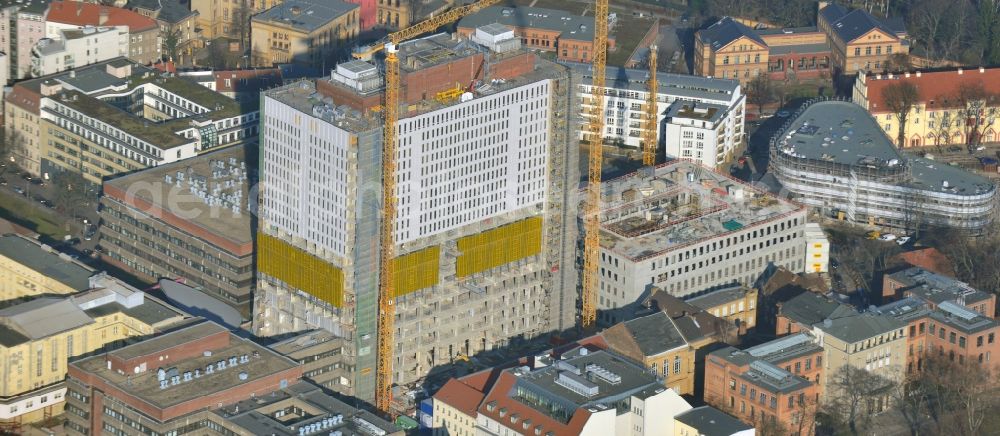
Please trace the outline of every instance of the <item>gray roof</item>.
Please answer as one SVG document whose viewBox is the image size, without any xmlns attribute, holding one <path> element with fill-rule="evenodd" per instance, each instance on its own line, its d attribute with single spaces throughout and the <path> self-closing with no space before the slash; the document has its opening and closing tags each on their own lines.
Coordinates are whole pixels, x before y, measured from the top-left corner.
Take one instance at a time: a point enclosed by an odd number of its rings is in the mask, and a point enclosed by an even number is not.
<svg viewBox="0 0 1000 436">
<path fill-rule="evenodd" d="M 820 16 L 828 23 L 832 23 L 838 20 L 847 14 L 848 10 L 844 7 L 836 3 L 831 3 L 820 11 Z"/>
<path fill-rule="evenodd" d="M 15 329 L 26 337 L 35 340 L 42 339 L 63 332 L 75 329 L 94 322 L 88 315 L 69 299 L 53 297 L 43 297 L 0 310 L 0 318 L 9 327 Z"/>
<path fill-rule="evenodd" d="M 738 22 L 732 18 L 727 16 L 705 29 L 699 30 L 698 35 L 705 44 L 710 44 L 713 50 L 718 50 L 728 45 L 741 37 L 747 37 L 766 47 L 767 45 L 756 31 L 743 24 Z"/>
<path fill-rule="evenodd" d="M 518 387 L 535 392 L 542 396 L 555 397 L 563 403 L 568 402 L 578 407 L 596 404 L 612 404 L 629 395 L 638 394 L 650 388 L 664 389 L 661 381 L 641 367 L 631 362 L 602 350 L 566 357 L 552 365 L 521 374 L 516 381 Z M 567 388 L 555 381 L 560 374 L 573 375 L 573 380 L 582 379 L 597 387 L 596 395 L 588 397 Z M 620 378 L 615 384 L 601 377 L 592 376 L 586 369 L 591 363 Z M 516 374 L 523 369 L 512 369 Z M 575 375 L 577 371 L 581 375 Z"/>
<path fill-rule="evenodd" d="M 997 325 L 997 321 L 982 314 L 971 310 L 967 307 L 961 306 L 955 303 L 946 301 L 937 306 L 937 310 L 931 311 L 931 318 L 955 328 L 965 333 L 975 333 L 989 329 L 994 329 Z"/>
<path fill-rule="evenodd" d="M 18 8 L 22 12 L 29 12 L 39 14 L 43 13 L 47 8 L 51 0 L 0 0 L 0 8 L 4 8 L 13 6 Z"/>
<path fill-rule="evenodd" d="M 909 166 L 910 177 L 906 185 L 919 189 L 939 192 L 946 190 L 958 195 L 979 195 L 994 189 L 994 185 L 985 178 L 956 167 L 900 152 L 869 113 L 857 104 L 841 101 L 824 101 L 809 105 L 775 138 L 779 152 L 801 158 L 860 168 L 876 168 L 894 171 Z M 946 181 L 949 188 L 943 188 Z"/>
<path fill-rule="evenodd" d="M 594 18 L 576 15 L 560 10 L 532 7 L 503 7 L 493 6 L 459 20 L 458 27 L 471 28 L 478 28 L 493 23 L 499 23 L 510 27 L 537 28 L 561 32 L 559 39 L 567 39 L 591 41 L 593 37 Z"/>
<path fill-rule="evenodd" d="M 216 322 L 231 329 L 238 329 L 243 320 L 238 310 L 216 298 L 184 284 L 168 279 L 162 279 L 158 282 L 168 301 L 192 315 L 202 317 Z"/>
<path fill-rule="evenodd" d="M 676 420 L 697 430 L 700 435 L 707 436 L 728 436 L 739 432 L 754 429 L 751 425 L 744 423 L 736 418 L 710 406 L 703 406 L 691 409 L 674 416 Z"/>
<path fill-rule="evenodd" d="M 263 21 L 278 23 L 308 32 L 315 30 L 335 19 L 359 7 L 355 4 L 347 3 L 341 0 L 290 0 L 253 16 L 252 21 Z"/>
<path fill-rule="evenodd" d="M 66 84 L 85 93 L 92 93 L 113 87 L 126 86 L 127 80 L 107 73 L 107 67 L 104 63 L 87 67 L 77 68 L 73 76 L 67 74 L 57 78 L 57 80 Z"/>
<path fill-rule="evenodd" d="M 89 278 L 93 273 L 93 271 L 71 260 L 63 259 L 54 252 L 46 251 L 35 242 L 16 235 L 5 235 L 0 238 L 0 254 L 21 264 L 47 277 L 57 281 L 75 290 L 83 290 L 89 288 Z"/>
<path fill-rule="evenodd" d="M 652 356 L 657 355 L 688 344 L 685 339 L 666 313 L 661 311 L 654 314 L 626 321 L 625 326 L 645 356 Z"/>
<path fill-rule="evenodd" d="M 800 44 L 776 46 L 769 47 L 769 55 L 782 55 L 795 53 L 797 54 L 820 53 L 829 52 L 830 50 L 829 46 L 825 43 L 814 43 L 812 44 Z"/>
<path fill-rule="evenodd" d="M 31 49 L 41 55 L 50 55 L 64 51 L 65 47 L 65 41 L 62 39 L 56 39 L 44 38 L 35 43 L 37 44 Z M 73 35 L 81 32 L 62 31 L 62 34 L 69 39 L 75 39 Z"/>
<path fill-rule="evenodd" d="M 803 26 L 805 27 L 782 28 L 760 29 L 754 31 L 759 35 L 772 35 L 793 34 L 797 34 L 818 32 L 818 26 Z"/>
<path fill-rule="evenodd" d="M 873 310 L 876 313 L 893 317 L 900 321 L 907 323 L 911 321 L 928 315 L 931 311 L 926 302 L 915 297 L 907 297 L 878 307 Z"/>
<path fill-rule="evenodd" d="M 741 299 L 746 295 L 749 289 L 741 285 L 736 285 L 730 287 L 721 289 L 686 300 L 689 303 L 701 309 L 706 310 L 731 302 Z"/>
<path fill-rule="evenodd" d="M 875 29 L 878 29 L 890 35 L 896 36 L 895 31 L 887 27 L 880 21 L 862 9 L 856 9 L 843 16 L 839 19 L 831 23 L 831 27 L 841 40 L 846 42 L 850 42 Z"/>
<path fill-rule="evenodd" d="M 813 334 L 806 332 L 784 336 L 762 344 L 742 350 L 730 346 L 711 352 L 710 355 L 719 357 L 740 366 L 748 365 L 752 362 L 759 360 L 778 365 L 787 361 L 822 351 L 823 347 L 816 343 Z"/>
<path fill-rule="evenodd" d="M 947 301 L 955 301 L 960 299 L 966 304 L 987 300 L 991 298 L 991 294 L 976 289 L 965 283 L 954 278 L 934 273 L 919 267 L 913 267 L 890 274 L 889 278 L 903 285 L 903 291 L 908 292 L 921 299 L 937 304 Z"/>
<path fill-rule="evenodd" d="M 657 76 L 659 92 L 682 99 L 691 100 L 709 100 L 715 102 L 729 102 L 734 99 L 734 95 L 739 89 L 739 82 L 734 80 L 702 77 L 697 76 L 658 72 Z M 611 88 L 632 90 L 644 92 L 648 90 L 647 84 L 649 76 L 648 71 L 644 70 L 613 67 L 609 66 L 606 70 L 606 78 L 605 85 Z M 592 65 L 584 63 L 563 62 L 569 69 L 575 80 L 588 85 L 592 83 Z"/>
<path fill-rule="evenodd" d="M 869 312 L 853 316 L 831 319 L 828 325 L 821 323 L 815 325 L 828 335 L 842 340 L 847 343 L 853 343 L 865 340 L 893 330 L 902 328 L 905 324 L 894 317 L 880 314 L 876 312 Z"/>
<path fill-rule="evenodd" d="M 772 393 L 785 393 L 797 391 L 810 386 L 811 382 L 786 370 L 765 361 L 758 360 L 750 363 L 750 368 L 740 376 L 740 378 L 769 389 Z"/>
<path fill-rule="evenodd" d="M 810 292 L 805 292 L 782 304 L 780 310 L 780 314 L 796 322 L 809 326 L 820 323 L 826 319 L 836 317 L 852 316 L 858 314 L 853 309 L 820 295 Z"/>
<path fill-rule="evenodd" d="M 181 0 L 129 0 L 126 7 L 130 9 L 144 9 L 158 12 L 155 17 L 156 20 L 168 23 L 175 24 L 180 22 L 189 16 L 197 14 L 199 12 L 190 10 L 187 6 L 181 4 Z"/>
</svg>

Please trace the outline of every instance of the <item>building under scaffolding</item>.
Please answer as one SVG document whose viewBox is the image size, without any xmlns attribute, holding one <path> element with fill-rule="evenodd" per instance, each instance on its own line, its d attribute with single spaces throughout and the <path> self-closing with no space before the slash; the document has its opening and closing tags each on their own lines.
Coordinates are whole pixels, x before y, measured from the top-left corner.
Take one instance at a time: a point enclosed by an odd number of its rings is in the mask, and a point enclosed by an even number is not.
<svg viewBox="0 0 1000 436">
<path fill-rule="evenodd" d="M 577 273 L 574 266 L 576 203 L 578 148 L 569 146 L 570 93 L 566 68 L 533 56 L 510 41 L 489 41 L 488 46 L 442 34 L 400 44 L 402 116 L 397 126 L 396 300 L 394 382 L 400 385 L 414 384 L 458 359 L 505 345 L 513 338 L 530 338 L 574 326 Z M 320 327 L 343 339 L 345 376 L 327 386 L 370 401 L 374 394 L 381 190 L 381 76 L 375 65 L 354 60 L 338 66 L 328 79 L 299 82 L 269 91 L 263 96 L 261 179 L 264 185 L 259 241 L 259 288 L 255 301 L 254 332 L 267 337 Z"/>
</svg>

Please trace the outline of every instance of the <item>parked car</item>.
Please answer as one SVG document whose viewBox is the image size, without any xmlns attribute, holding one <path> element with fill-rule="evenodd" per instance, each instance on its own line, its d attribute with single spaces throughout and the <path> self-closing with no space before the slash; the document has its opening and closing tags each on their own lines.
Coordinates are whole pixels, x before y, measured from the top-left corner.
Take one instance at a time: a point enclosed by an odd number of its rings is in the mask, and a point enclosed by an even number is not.
<svg viewBox="0 0 1000 436">
<path fill-rule="evenodd" d="M 790 112 L 785 110 L 781 110 L 775 113 L 776 117 L 785 118 L 789 116 L 790 116 Z"/>
<path fill-rule="evenodd" d="M 5 186 L 8 184 L 7 180 L 4 178 L 0 177 L 0 185 Z"/>
<path fill-rule="evenodd" d="M 88 241 L 92 240 L 95 235 L 96 235 L 97 230 L 97 226 L 93 224 L 88 224 L 85 229 L 84 234 L 84 239 Z"/>
<path fill-rule="evenodd" d="M 903 237 L 899 237 L 896 241 L 897 244 L 901 246 L 906 244 L 907 243 L 911 240 L 911 237 L 907 236 L 901 236 Z"/>
<path fill-rule="evenodd" d="M 881 235 L 878 240 L 885 241 L 893 241 L 897 239 L 896 235 L 889 233 L 888 233 Z"/>
<path fill-rule="evenodd" d="M 13 188 L 14 192 L 21 195 L 25 195 L 25 190 L 22 188 L 18 186 L 14 186 Z"/>
</svg>

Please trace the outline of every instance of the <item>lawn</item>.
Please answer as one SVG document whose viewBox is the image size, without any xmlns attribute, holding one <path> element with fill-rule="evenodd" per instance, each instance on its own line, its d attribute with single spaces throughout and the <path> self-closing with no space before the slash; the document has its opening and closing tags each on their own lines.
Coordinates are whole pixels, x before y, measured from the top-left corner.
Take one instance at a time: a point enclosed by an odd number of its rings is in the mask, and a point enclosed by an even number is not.
<svg viewBox="0 0 1000 436">
<path fill-rule="evenodd" d="M 42 207 L 24 198 L 7 191 L 0 191 L 0 217 L 28 228 L 40 234 L 45 242 L 52 242 L 61 241 L 64 235 L 78 233 L 79 229 L 75 225 L 71 225 L 71 229 L 68 233 L 64 227 L 66 220 L 60 217 L 53 212 Z"/>
</svg>

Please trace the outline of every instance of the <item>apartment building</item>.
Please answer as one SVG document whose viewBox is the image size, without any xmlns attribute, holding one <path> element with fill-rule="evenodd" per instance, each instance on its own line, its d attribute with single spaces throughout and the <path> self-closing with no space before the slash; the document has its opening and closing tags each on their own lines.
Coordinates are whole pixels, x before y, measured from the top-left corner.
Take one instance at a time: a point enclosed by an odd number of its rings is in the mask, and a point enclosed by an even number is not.
<svg viewBox="0 0 1000 436">
<path fill-rule="evenodd" d="M 558 357 L 543 356 L 534 358 L 525 365 L 510 369 L 492 369 L 450 381 L 434 398 L 434 427 L 432 431 L 435 435 L 456 434 L 470 429 L 479 433 L 517 435 L 554 434 L 597 435 L 673 435 L 675 430 L 674 417 L 692 408 L 678 394 L 662 385 L 662 381 L 642 367 L 602 350 L 592 350 L 584 345 L 566 351 Z"/>
<path fill-rule="evenodd" d="M 246 147 L 234 146 L 168 164 L 156 166 L 105 181 L 102 189 L 100 243 L 103 248 L 102 259 L 152 283 L 163 277 L 178 280 L 198 289 L 207 297 L 222 301 L 237 310 L 248 321 L 252 312 L 253 262 L 252 216 L 248 202 L 250 187 L 249 176 L 246 161 L 250 152 Z"/>
<path fill-rule="evenodd" d="M 575 202 L 567 200 L 579 179 L 575 147 L 568 147 L 569 86 L 565 69 L 518 49 L 495 51 L 472 46 L 443 33 L 399 45 L 403 107 L 398 125 L 396 242 L 398 246 L 394 381 L 399 384 L 417 383 L 430 369 L 457 358 L 501 346 L 514 336 L 529 338 L 573 325 L 575 290 Z M 380 203 L 371 201 L 370 192 L 379 188 L 381 121 L 370 111 L 381 103 L 382 79 L 374 65 L 359 60 L 336 66 L 329 79 L 302 81 L 263 93 L 262 143 L 263 188 L 258 240 L 258 273 L 253 330 L 264 337 L 320 327 L 344 338 L 346 358 L 353 370 L 343 392 L 371 400 L 374 384 L 377 277 Z M 491 65 L 482 85 L 458 100 L 442 94 L 457 83 L 470 83 L 483 59 Z"/>
<path fill-rule="evenodd" d="M 954 166 L 946 165 L 900 152 L 886 136 L 876 120 L 857 104 L 844 101 L 820 101 L 801 108 L 771 140 L 770 168 L 783 187 L 793 194 L 796 200 L 817 210 L 826 216 L 849 221 L 905 229 L 932 226 L 950 227 L 973 233 L 981 232 L 992 221 L 996 206 L 996 186 L 992 181 Z"/>
<path fill-rule="evenodd" d="M 941 146 L 954 144 L 965 145 L 996 142 L 1000 140 L 1000 127 L 996 123 L 997 110 L 1000 104 L 989 96 L 1000 92 L 1000 67 L 964 69 L 960 67 L 933 71 L 922 71 L 884 74 L 859 72 L 854 84 L 853 100 L 868 111 L 893 143 L 897 141 L 900 124 L 894 112 L 888 107 L 885 97 L 887 87 L 908 82 L 916 87 L 918 98 L 907 117 L 904 147 Z M 964 87 L 981 87 L 988 95 L 963 97 L 960 90 Z M 976 110 L 981 110 L 979 123 L 972 115 Z"/>
<path fill-rule="evenodd" d="M 193 60 L 195 46 L 197 45 L 198 29 L 197 25 L 198 11 L 190 9 L 187 0 L 129 0 L 125 8 L 144 16 L 155 20 L 159 27 L 161 41 L 165 42 L 171 34 L 176 37 L 178 59 L 168 59 L 184 66 Z M 164 50 L 162 56 L 169 57 L 170 53 Z"/>
<path fill-rule="evenodd" d="M 122 57 L 53 75 L 21 82 L 15 85 L 7 101 L 18 108 L 7 113 L 22 116 L 16 128 L 18 132 L 35 131 L 33 138 L 26 142 L 28 156 L 38 156 L 38 171 L 42 174 L 64 171 L 80 172 L 86 180 L 97 185 L 107 176 L 180 160 L 219 147 L 256 141 L 257 111 L 186 80 L 166 75 Z"/>
<path fill-rule="evenodd" d="M 33 77 L 45 76 L 107 60 L 128 55 L 129 49 L 129 35 L 127 26 L 117 26 L 113 27 L 86 27 L 74 29 L 59 29 L 57 38 L 42 38 L 32 50 L 32 60 L 31 71 Z"/>
<path fill-rule="evenodd" d="M 908 54 L 909 48 L 905 23 L 900 19 L 878 19 L 863 9 L 849 10 L 838 4 L 821 0 L 818 5 L 817 28 L 826 35 L 831 52 L 832 65 L 836 73 L 850 75 L 865 71 L 879 70 L 886 66 L 888 58 L 894 54 Z"/>
<path fill-rule="evenodd" d="M 577 16 L 561 10 L 522 6 L 516 7 L 497 6 L 487 8 L 459 20 L 456 30 L 459 35 L 467 38 L 478 28 L 497 22 L 512 29 L 524 47 L 537 50 L 555 52 L 557 60 L 564 61 L 588 63 L 592 61 L 594 36 L 593 29 L 594 21 L 593 17 Z M 613 35 L 608 35 L 608 50 L 615 49 L 615 39 Z"/>
<path fill-rule="evenodd" d="M 65 380 L 70 359 L 116 348 L 162 331 L 175 325 L 187 318 L 185 314 L 104 273 L 91 273 L 87 285 L 71 295 L 61 296 L 44 296 L 0 309 L 0 328 L 4 338 L 0 346 L 0 359 L 10 363 L 0 385 L 0 426 L 17 431 L 20 425 L 44 420 L 62 413 L 67 389 Z"/>
<path fill-rule="evenodd" d="M 805 207 L 769 195 L 722 174 L 690 162 L 675 161 L 604 182 L 601 214 L 602 238 L 599 265 L 600 280 L 598 301 L 599 317 L 606 321 L 617 309 L 632 306 L 655 286 L 672 295 L 682 298 L 730 286 L 734 283 L 750 285 L 772 264 L 798 272 L 803 270 L 803 233 L 806 221 Z"/>
<path fill-rule="evenodd" d="M 741 147 L 745 139 L 744 123 L 746 101 L 740 84 L 735 81 L 665 73 L 657 73 L 657 149 L 664 149 L 666 156 L 699 162 L 710 168 L 718 168 Z M 644 130 L 645 109 L 648 92 L 648 72 L 641 70 L 608 67 L 605 94 L 606 104 L 604 142 L 639 148 Z M 570 64 L 581 107 L 581 114 L 586 120 L 589 116 L 592 77 L 589 64 Z M 582 122 L 578 134 L 581 140 L 588 139 L 590 133 Z"/>
<path fill-rule="evenodd" d="M 3 0 L 0 3 L 0 51 L 8 55 L 10 59 L 8 64 L 9 68 L 8 80 L 12 81 L 26 78 L 30 76 L 32 49 L 38 41 L 46 36 L 45 21 L 45 13 L 50 0 L 31 0 L 27 1 Z"/>
<path fill-rule="evenodd" d="M 739 285 L 735 285 L 686 299 L 687 303 L 730 323 L 736 328 L 738 336 L 746 334 L 748 330 L 754 328 L 757 324 L 757 315 L 758 293 L 757 289 Z"/>
<path fill-rule="evenodd" d="M 45 35 L 49 38 L 60 38 L 60 30 L 82 28 L 87 26 L 96 27 L 109 27 L 126 26 L 128 33 L 127 53 L 123 55 L 138 63 L 147 65 L 160 60 L 162 47 L 160 28 L 155 20 L 126 9 L 92 3 L 65 0 L 67 1 L 51 1 L 45 14 Z M 92 48 L 95 52 L 102 46 Z"/>
<path fill-rule="evenodd" d="M 701 406 L 682 413 L 675 416 L 674 436 L 696 436 L 707 435 L 730 436 L 753 436 L 757 433 L 753 427 L 711 406 Z"/>
<path fill-rule="evenodd" d="M 789 434 L 796 434 L 801 425 L 812 425 L 805 419 L 810 410 L 809 406 L 818 404 L 822 390 L 820 382 L 823 366 L 824 349 L 811 333 L 798 333 L 743 350 L 727 347 L 714 351 L 707 356 L 705 366 L 705 401 L 749 424 L 762 424 L 769 420 L 776 422 Z"/>
<path fill-rule="evenodd" d="M 20 235 L 9 234 L 0 237 L 0 291 L 0 301 L 25 300 L 44 295 L 70 295 L 86 288 L 93 271 L 87 266 L 36 241 Z"/>
<path fill-rule="evenodd" d="M 358 5 L 338 0 L 288 0 L 253 16 L 250 21 L 251 62 L 256 66 L 270 66 L 281 63 L 295 63 L 327 70 L 334 65 L 325 64 L 327 58 L 337 58 L 341 55 L 346 54 L 360 32 L 360 9 Z"/>
</svg>

